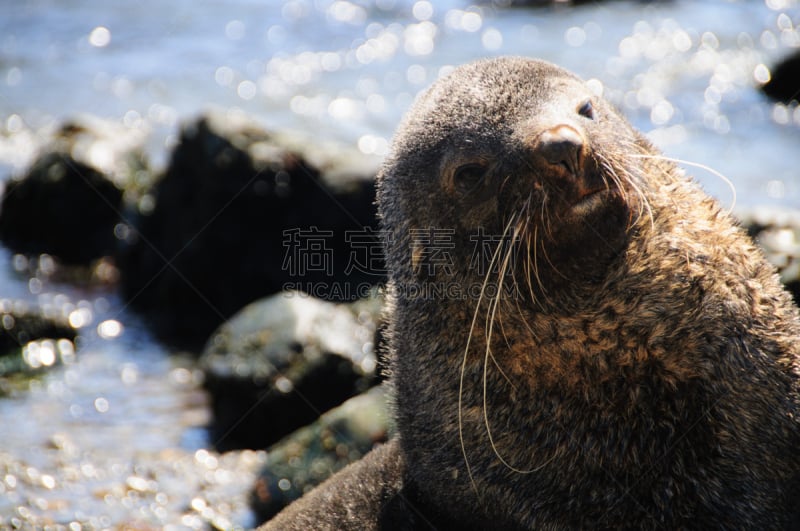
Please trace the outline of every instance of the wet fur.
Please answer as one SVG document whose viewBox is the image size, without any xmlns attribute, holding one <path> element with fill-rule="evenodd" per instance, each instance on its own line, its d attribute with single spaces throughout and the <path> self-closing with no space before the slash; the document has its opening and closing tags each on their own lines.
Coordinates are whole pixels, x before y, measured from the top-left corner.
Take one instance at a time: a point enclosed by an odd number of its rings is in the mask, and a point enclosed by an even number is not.
<svg viewBox="0 0 800 531">
<path fill-rule="evenodd" d="M 381 459 L 404 464 L 384 480 L 398 485 L 391 520 L 367 511 L 361 518 L 365 528 L 425 528 L 508 529 L 630 528 L 641 529 L 789 529 L 800 525 L 800 317 L 773 270 L 732 218 L 637 133 L 603 100 L 592 97 L 596 119 L 576 119 L 574 110 L 589 93 L 581 82 L 563 70 L 543 62 L 508 58 L 469 64 L 437 83 L 419 100 L 398 131 L 392 153 L 379 179 L 379 206 L 387 238 L 391 373 L 400 441 Z M 568 121 L 587 134 L 586 182 L 575 184 L 537 158 L 535 135 L 544 127 Z M 470 267 L 474 246 L 470 238 L 479 227 L 502 237 L 486 273 Z M 450 267 L 425 267 L 434 255 L 413 235 L 430 228 L 446 229 Z M 451 177 L 472 160 L 491 168 L 482 189 L 460 190 Z M 442 284 L 476 288 L 473 297 L 411 297 L 425 286 Z M 585 184 L 606 189 L 584 211 L 571 206 Z M 358 490 L 357 483 L 333 480 L 342 497 Z M 315 503 L 305 513 L 324 520 L 326 507 Z M 508 288 L 496 297 L 488 286 Z"/>
</svg>

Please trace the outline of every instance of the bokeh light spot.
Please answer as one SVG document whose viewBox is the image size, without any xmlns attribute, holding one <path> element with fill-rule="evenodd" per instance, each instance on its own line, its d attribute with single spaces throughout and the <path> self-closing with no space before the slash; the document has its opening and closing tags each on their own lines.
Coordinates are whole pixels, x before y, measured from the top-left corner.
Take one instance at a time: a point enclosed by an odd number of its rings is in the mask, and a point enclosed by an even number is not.
<svg viewBox="0 0 800 531">
<path fill-rule="evenodd" d="M 111 39 L 111 34 L 108 28 L 102 26 L 98 26 L 93 29 L 90 33 L 89 38 L 89 42 L 92 46 L 100 48 L 106 46 L 110 43 Z"/>
</svg>

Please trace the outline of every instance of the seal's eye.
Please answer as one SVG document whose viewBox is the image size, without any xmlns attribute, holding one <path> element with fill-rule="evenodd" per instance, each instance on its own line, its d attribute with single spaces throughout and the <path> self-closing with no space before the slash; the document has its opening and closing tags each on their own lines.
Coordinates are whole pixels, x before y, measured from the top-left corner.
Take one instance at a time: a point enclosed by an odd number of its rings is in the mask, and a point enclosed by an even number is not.
<svg viewBox="0 0 800 531">
<path fill-rule="evenodd" d="M 595 120 L 595 112 L 591 100 L 587 100 L 578 107 L 577 112 L 582 116 L 591 120 Z"/>
<path fill-rule="evenodd" d="M 455 170 L 453 178 L 455 185 L 462 191 L 467 192 L 472 190 L 478 186 L 484 179 L 487 171 L 485 166 L 477 163 L 471 163 L 460 166 Z"/>
</svg>

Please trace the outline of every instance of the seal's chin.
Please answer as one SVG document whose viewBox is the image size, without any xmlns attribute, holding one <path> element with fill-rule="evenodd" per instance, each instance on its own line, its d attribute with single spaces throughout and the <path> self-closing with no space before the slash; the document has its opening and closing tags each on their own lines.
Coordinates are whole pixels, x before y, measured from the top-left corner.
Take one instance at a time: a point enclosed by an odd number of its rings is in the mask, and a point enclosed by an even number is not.
<svg viewBox="0 0 800 531">
<path fill-rule="evenodd" d="M 620 190 L 613 188 L 603 188 L 583 195 L 564 212 L 556 229 L 552 234 L 552 238 L 544 243 L 548 250 L 549 257 L 566 268 L 573 266 L 583 268 L 588 263 L 602 264 L 609 256 L 615 255 L 624 244 L 628 230 L 630 208 Z"/>
</svg>

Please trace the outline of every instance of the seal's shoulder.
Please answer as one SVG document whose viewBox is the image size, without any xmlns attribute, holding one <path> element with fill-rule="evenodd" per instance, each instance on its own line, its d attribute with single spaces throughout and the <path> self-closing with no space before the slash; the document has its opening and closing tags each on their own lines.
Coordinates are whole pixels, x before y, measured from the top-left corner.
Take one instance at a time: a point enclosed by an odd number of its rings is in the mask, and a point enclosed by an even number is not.
<svg viewBox="0 0 800 531">
<path fill-rule="evenodd" d="M 412 529 L 409 513 L 403 509 L 399 510 L 403 504 L 402 496 L 404 481 L 405 462 L 396 441 L 392 441 L 375 449 L 357 462 L 350 465 L 289 506 L 272 520 L 260 527 L 259 531 L 304 531 L 310 529 L 351 529 L 355 530 L 386 529 Z M 391 526 L 382 525 L 391 519 Z"/>
</svg>

